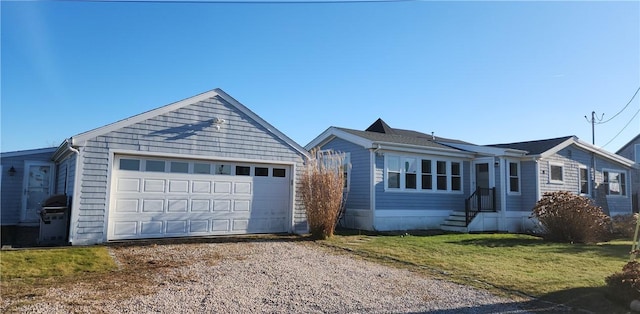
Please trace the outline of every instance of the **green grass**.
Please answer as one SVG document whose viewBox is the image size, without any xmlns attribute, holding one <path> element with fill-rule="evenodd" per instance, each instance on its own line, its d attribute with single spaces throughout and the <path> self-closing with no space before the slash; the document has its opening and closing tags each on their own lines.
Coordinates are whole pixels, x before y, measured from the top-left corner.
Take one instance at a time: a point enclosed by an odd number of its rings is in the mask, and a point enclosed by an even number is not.
<svg viewBox="0 0 640 314">
<path fill-rule="evenodd" d="M 0 276 L 3 281 L 10 279 L 22 278 L 23 279 L 44 278 L 60 276 L 71 276 L 79 274 L 106 272 L 117 269 L 116 265 L 112 257 L 110 256 L 106 247 L 99 246 L 89 247 L 32 250 L 0 251 Z"/>
<path fill-rule="evenodd" d="M 338 235 L 326 241 L 325 244 L 346 249 L 365 257 L 438 275 L 457 282 L 479 286 L 489 286 L 496 290 L 513 292 L 565 304 L 569 304 L 582 296 L 575 294 L 597 294 L 599 302 L 604 298 L 605 277 L 620 271 L 628 259 L 632 241 L 614 241 L 592 245 L 550 243 L 533 236 L 510 234 L 446 234 L 429 236 L 369 235 Z"/>
</svg>

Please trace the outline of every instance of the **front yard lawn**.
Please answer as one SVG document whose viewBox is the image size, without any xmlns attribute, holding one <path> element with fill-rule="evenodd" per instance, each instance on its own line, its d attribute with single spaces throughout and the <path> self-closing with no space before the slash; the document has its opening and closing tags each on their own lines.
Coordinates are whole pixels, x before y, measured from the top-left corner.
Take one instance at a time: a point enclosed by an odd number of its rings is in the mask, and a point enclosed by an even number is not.
<svg viewBox="0 0 640 314">
<path fill-rule="evenodd" d="M 369 259 L 412 269 L 462 283 L 490 289 L 502 293 L 531 296 L 547 301 L 564 304 L 597 312 L 613 310 L 616 306 L 605 297 L 605 277 L 621 270 L 628 258 L 632 241 L 614 241 L 592 245 L 550 243 L 534 236 L 511 234 L 446 234 L 426 236 L 398 235 L 337 235 L 323 243 L 347 250 Z"/>
</svg>

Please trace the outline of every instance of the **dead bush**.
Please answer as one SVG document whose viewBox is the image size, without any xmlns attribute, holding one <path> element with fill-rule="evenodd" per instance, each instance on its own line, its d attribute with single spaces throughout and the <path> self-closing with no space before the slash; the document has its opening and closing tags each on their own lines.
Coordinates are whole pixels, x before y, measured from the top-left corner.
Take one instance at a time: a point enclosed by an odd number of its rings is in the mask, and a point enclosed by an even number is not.
<svg viewBox="0 0 640 314">
<path fill-rule="evenodd" d="M 311 152 L 312 157 L 305 161 L 305 165 L 302 171 L 300 193 L 306 212 L 309 230 L 313 237 L 320 239 L 325 239 L 333 235 L 342 204 L 343 198 L 344 173 L 343 164 L 344 158 L 342 154 L 332 151 L 323 151 L 319 153 L 316 150 Z"/>
<path fill-rule="evenodd" d="M 618 215 L 611 217 L 612 227 L 612 231 L 615 236 L 621 238 L 633 238 L 635 231 L 638 217 L 638 213 L 632 214 Z"/>
<path fill-rule="evenodd" d="M 609 294 L 623 303 L 629 304 L 631 301 L 640 299 L 640 264 L 636 261 L 630 261 L 623 267 L 622 272 L 619 272 L 607 277 L 605 281 L 609 290 Z"/>
<path fill-rule="evenodd" d="M 533 210 L 533 215 L 540 223 L 543 233 L 543 237 L 547 240 L 560 242 L 579 243 L 594 243 L 609 239 L 610 233 L 610 218 L 603 212 L 601 208 L 593 205 L 592 201 L 588 198 L 564 191 L 545 193 L 540 201 L 538 201 Z"/>
</svg>

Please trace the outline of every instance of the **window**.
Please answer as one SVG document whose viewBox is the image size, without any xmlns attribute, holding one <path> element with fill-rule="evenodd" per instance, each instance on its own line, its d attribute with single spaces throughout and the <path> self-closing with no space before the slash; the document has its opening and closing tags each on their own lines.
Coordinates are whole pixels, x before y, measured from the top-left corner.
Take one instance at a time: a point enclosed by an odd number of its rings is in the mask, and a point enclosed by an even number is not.
<svg viewBox="0 0 640 314">
<path fill-rule="evenodd" d="M 417 169 L 417 162 L 415 158 L 404 158 L 403 160 L 405 176 L 405 188 L 408 189 L 416 189 L 417 187 L 416 177 Z"/>
<path fill-rule="evenodd" d="M 250 174 L 250 167 L 248 166 L 236 166 L 236 175 L 241 176 L 249 176 Z"/>
<path fill-rule="evenodd" d="M 170 162 L 170 172 L 175 173 L 188 173 L 189 171 L 189 163 L 185 162 Z"/>
<path fill-rule="evenodd" d="M 438 190 L 447 190 L 447 171 L 446 162 L 444 161 L 438 161 L 436 162 L 437 180 L 437 185 L 436 185 Z"/>
<path fill-rule="evenodd" d="M 462 190 L 461 189 L 461 166 L 459 162 L 451 162 L 451 190 L 458 191 Z"/>
<path fill-rule="evenodd" d="M 431 160 L 423 160 L 421 161 L 422 171 L 421 169 L 422 175 L 422 179 L 421 181 L 423 190 L 430 190 L 433 188 L 433 184 L 432 179 L 433 178 Z"/>
<path fill-rule="evenodd" d="M 217 164 L 219 165 L 215 165 L 215 174 L 224 175 L 230 175 L 231 173 L 231 166 L 229 165 L 221 164 Z"/>
<path fill-rule="evenodd" d="M 350 154 L 349 152 L 345 153 L 344 152 L 342 168 L 344 179 L 343 189 L 349 190 L 350 178 L 351 169 Z"/>
<path fill-rule="evenodd" d="M 282 168 L 274 168 L 273 171 L 273 177 L 285 177 L 286 175 L 286 170 Z"/>
<path fill-rule="evenodd" d="M 165 172 L 165 163 L 164 161 L 152 160 L 146 160 L 146 166 L 145 170 L 151 172 Z"/>
<path fill-rule="evenodd" d="M 400 157 L 387 157 L 387 187 L 391 189 L 400 189 Z"/>
<path fill-rule="evenodd" d="M 514 193 L 519 193 L 520 191 L 520 178 L 519 163 L 515 162 L 509 162 L 509 192 Z"/>
<path fill-rule="evenodd" d="M 555 183 L 563 183 L 563 168 L 562 164 L 550 163 L 549 166 L 549 174 L 550 182 Z"/>
<path fill-rule="evenodd" d="M 607 195 L 618 195 L 622 196 L 626 195 L 626 177 L 624 172 L 605 171 L 603 172 L 604 178 L 605 191 Z"/>
<path fill-rule="evenodd" d="M 269 168 L 263 167 L 255 167 L 255 176 L 268 176 Z"/>
<path fill-rule="evenodd" d="M 210 164 L 202 163 L 194 163 L 194 173 L 197 174 L 211 174 L 211 169 Z"/>
<path fill-rule="evenodd" d="M 128 170 L 139 171 L 140 169 L 140 160 L 134 159 L 120 159 L 120 165 L 119 169 L 122 170 Z"/>
<path fill-rule="evenodd" d="M 589 183 L 588 179 L 589 179 L 588 173 L 588 169 L 584 167 L 580 167 L 579 170 L 579 178 L 580 188 L 579 193 L 582 194 L 589 194 Z"/>
</svg>

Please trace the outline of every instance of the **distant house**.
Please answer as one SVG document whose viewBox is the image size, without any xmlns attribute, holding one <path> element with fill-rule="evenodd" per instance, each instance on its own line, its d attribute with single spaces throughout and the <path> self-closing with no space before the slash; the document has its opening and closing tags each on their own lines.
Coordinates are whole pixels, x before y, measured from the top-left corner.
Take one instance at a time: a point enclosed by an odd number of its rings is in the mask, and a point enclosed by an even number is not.
<svg viewBox="0 0 640 314">
<path fill-rule="evenodd" d="M 633 212 L 640 212 L 640 205 L 638 199 L 639 194 L 640 196 L 640 134 L 639 134 L 619 149 L 616 153 L 617 154 L 631 160 L 635 161 L 636 165 L 636 168 L 634 172 L 632 172 L 631 179 L 632 177 L 631 186 L 631 192 L 633 203 Z"/>
<path fill-rule="evenodd" d="M 532 208 L 545 192 L 565 190 L 590 197 L 610 215 L 631 213 L 629 179 L 634 163 L 626 158 L 608 152 L 571 136 L 551 139 L 494 145 L 479 145 L 403 129 L 392 128 L 380 118 L 364 131 L 331 126 L 307 145 L 306 149 L 333 150 L 343 152 L 351 163 L 347 181 L 348 196 L 343 223 L 348 227 L 371 230 L 443 229 L 457 231 L 524 231 L 532 227 L 530 217 Z"/>
<path fill-rule="evenodd" d="M 71 137 L 56 148 L 2 153 L 1 199 L 2 225 L 38 225 L 40 221 L 38 214 L 43 200 L 53 194 L 65 194 L 68 199 L 69 213 L 68 242 L 74 245 L 94 244 L 113 240 L 255 233 L 278 233 L 307 232 L 304 210 L 295 193 L 300 168 L 307 151 L 246 107 L 221 90 L 217 89 Z"/>
</svg>

